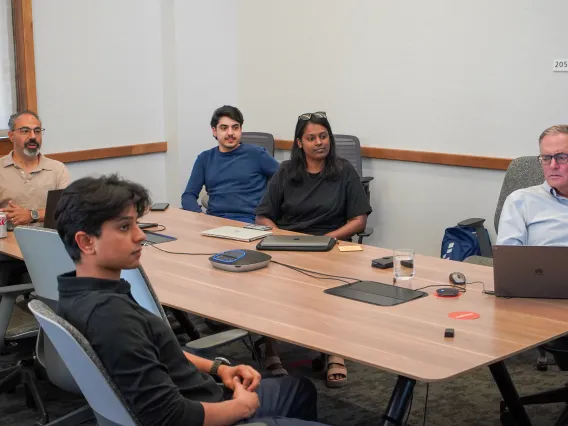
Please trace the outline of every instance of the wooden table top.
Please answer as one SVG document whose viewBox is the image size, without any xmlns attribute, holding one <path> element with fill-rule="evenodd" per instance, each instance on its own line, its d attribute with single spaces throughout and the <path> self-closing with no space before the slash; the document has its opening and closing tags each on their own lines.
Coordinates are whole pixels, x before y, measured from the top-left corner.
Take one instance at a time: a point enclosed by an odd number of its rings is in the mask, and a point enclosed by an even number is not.
<svg viewBox="0 0 568 426">
<path fill-rule="evenodd" d="M 162 303 L 261 334 L 324 352 L 341 355 L 349 359 L 422 381 L 432 382 L 446 379 L 469 370 L 495 362 L 564 334 L 568 332 L 568 300 L 505 299 L 483 294 L 481 283 L 468 285 L 467 292 L 456 298 L 439 298 L 434 295 L 436 288 L 425 289 L 430 296 L 392 307 L 382 307 L 325 294 L 323 290 L 343 284 L 336 281 L 318 280 L 276 264 L 254 272 L 234 273 L 214 269 L 206 256 L 175 255 L 162 252 L 152 247 L 144 247 L 142 263 Z M 168 227 L 161 233 L 177 237 L 177 241 L 158 245 L 164 250 L 189 252 L 212 253 L 238 248 L 254 249 L 257 242 L 241 242 L 202 236 L 201 231 L 225 225 L 243 225 L 237 222 L 171 208 L 165 212 L 153 212 L 142 220 L 156 222 Z M 331 252 L 268 252 L 274 260 L 321 272 L 391 284 L 393 280 L 393 269 L 381 270 L 371 267 L 371 259 L 393 254 L 391 250 L 365 246 L 363 252 L 341 252 L 335 247 Z M 464 273 L 468 281 L 483 281 L 487 290 L 493 289 L 493 268 L 416 255 L 416 276 L 410 281 L 396 283 L 410 288 L 449 283 L 449 273 L 458 271 Z M 472 311 L 481 314 L 478 320 L 457 320 L 447 317 L 453 311 Z M 455 328 L 454 339 L 444 338 L 445 328 Z"/>
<path fill-rule="evenodd" d="M 162 303 L 264 335 L 327 353 L 337 354 L 349 359 L 421 381 L 431 382 L 443 380 L 481 366 L 487 365 L 543 343 L 568 332 L 568 300 L 503 299 L 483 294 L 481 283 L 468 285 L 467 292 L 456 298 L 439 298 L 434 295 L 436 288 L 425 289 L 430 296 L 392 307 L 381 307 L 325 294 L 323 290 L 343 284 L 336 281 L 318 280 L 276 264 L 254 272 L 234 273 L 214 269 L 206 256 L 175 255 L 162 252 L 152 247 L 144 247 L 142 263 Z M 141 220 L 161 223 L 167 227 L 163 234 L 174 236 L 179 240 L 159 245 L 164 250 L 189 252 L 214 253 L 237 248 L 255 249 L 257 241 L 249 243 L 202 236 L 201 231 L 225 225 L 243 225 L 237 222 L 171 208 L 164 212 L 152 212 Z M 335 247 L 331 252 L 267 252 L 277 261 L 325 273 L 392 284 L 393 270 L 381 270 L 370 267 L 371 259 L 391 255 L 391 250 L 364 245 L 364 252 L 341 252 Z M 448 283 L 449 273 L 458 271 L 464 273 L 468 281 L 483 281 L 487 290 L 494 288 L 492 268 L 416 255 L 416 276 L 410 281 L 399 281 L 397 285 L 412 288 Z M 22 256 L 12 231 L 7 238 L 0 239 L 0 252 L 22 260 Z M 447 316 L 453 311 L 472 311 L 481 314 L 478 320 L 454 320 Z M 454 339 L 444 338 L 445 328 L 455 328 Z"/>
<path fill-rule="evenodd" d="M 23 260 L 23 257 L 15 237 L 13 232 L 8 232 L 6 238 L 0 238 L 0 252 L 7 255 L 18 259 Z"/>
</svg>

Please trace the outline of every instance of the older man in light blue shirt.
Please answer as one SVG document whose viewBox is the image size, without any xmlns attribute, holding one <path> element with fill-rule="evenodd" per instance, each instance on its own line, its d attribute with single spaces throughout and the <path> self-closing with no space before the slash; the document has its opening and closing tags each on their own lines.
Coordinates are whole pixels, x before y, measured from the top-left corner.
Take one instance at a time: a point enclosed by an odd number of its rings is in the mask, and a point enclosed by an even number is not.
<svg viewBox="0 0 568 426">
<path fill-rule="evenodd" d="M 540 153 L 539 160 L 542 166 L 546 181 L 541 185 L 518 190 L 509 195 L 504 204 L 500 219 L 497 245 L 563 246 L 568 246 L 568 125 L 557 125 L 546 129 L 539 138 Z"/>
</svg>

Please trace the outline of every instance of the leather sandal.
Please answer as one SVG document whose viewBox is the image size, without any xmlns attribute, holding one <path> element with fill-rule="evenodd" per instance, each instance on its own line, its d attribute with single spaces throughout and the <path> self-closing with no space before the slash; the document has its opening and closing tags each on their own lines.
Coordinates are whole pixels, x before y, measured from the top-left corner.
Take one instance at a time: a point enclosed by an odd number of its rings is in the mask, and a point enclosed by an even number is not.
<svg viewBox="0 0 568 426">
<path fill-rule="evenodd" d="M 345 366 L 345 362 L 343 358 L 335 355 L 330 355 L 328 361 L 327 373 L 326 379 L 326 383 L 327 387 L 332 388 L 339 388 L 345 386 L 347 383 L 347 370 Z M 338 379 L 331 378 L 336 375 L 344 376 Z"/>
<path fill-rule="evenodd" d="M 288 376 L 287 370 L 283 367 L 279 356 L 267 356 L 263 363 L 265 368 L 272 376 L 277 377 Z"/>
</svg>

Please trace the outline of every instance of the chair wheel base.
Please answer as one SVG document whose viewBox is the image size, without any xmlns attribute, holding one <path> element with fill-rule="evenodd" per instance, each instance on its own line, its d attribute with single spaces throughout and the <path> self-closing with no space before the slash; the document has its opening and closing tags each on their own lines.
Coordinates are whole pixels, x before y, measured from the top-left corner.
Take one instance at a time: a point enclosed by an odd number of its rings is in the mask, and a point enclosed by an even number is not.
<svg viewBox="0 0 568 426">
<path fill-rule="evenodd" d="M 545 357 L 539 357 L 536 363 L 536 369 L 539 371 L 547 371 L 548 367 L 547 358 Z"/>
<path fill-rule="evenodd" d="M 511 414 L 508 410 L 506 405 L 504 401 L 500 401 L 500 420 L 502 425 L 505 426 L 515 426 L 516 424 Z"/>
<path fill-rule="evenodd" d="M 506 411 L 500 414 L 500 420 L 502 425 L 505 426 L 516 426 L 516 424 L 511 414 L 507 411 Z"/>
</svg>

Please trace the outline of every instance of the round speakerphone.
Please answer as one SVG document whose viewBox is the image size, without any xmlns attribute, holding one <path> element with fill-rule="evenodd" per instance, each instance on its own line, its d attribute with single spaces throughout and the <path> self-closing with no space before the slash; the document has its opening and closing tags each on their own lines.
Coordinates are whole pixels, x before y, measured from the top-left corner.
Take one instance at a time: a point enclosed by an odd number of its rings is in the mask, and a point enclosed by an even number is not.
<svg viewBox="0 0 568 426">
<path fill-rule="evenodd" d="M 246 272 L 266 267 L 271 260 L 271 256 L 259 251 L 239 249 L 224 252 L 213 255 L 209 259 L 213 267 L 231 272 Z"/>
</svg>

